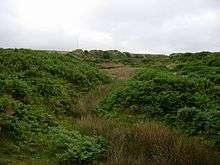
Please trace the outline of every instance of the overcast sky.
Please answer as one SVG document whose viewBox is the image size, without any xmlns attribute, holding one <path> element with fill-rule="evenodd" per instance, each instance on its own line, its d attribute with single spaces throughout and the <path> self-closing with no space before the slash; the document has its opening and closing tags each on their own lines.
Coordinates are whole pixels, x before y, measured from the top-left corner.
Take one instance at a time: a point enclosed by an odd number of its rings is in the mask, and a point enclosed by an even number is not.
<svg viewBox="0 0 220 165">
<path fill-rule="evenodd" d="M 160 53 L 165 53 L 195 51 L 220 51 L 220 0 L 0 0 L 0 47 L 46 49 L 71 50 L 77 47 L 84 49 L 117 49 L 122 51 Z"/>
</svg>

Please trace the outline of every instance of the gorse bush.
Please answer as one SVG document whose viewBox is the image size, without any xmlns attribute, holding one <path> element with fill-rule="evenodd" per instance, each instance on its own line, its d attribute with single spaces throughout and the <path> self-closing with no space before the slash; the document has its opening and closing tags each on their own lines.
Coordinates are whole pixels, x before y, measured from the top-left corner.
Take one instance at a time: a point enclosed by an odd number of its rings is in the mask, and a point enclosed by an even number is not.
<svg viewBox="0 0 220 165">
<path fill-rule="evenodd" d="M 174 58 L 182 58 L 179 60 L 175 59 L 176 69 L 169 69 L 165 67 L 157 67 L 153 68 L 149 67 L 138 72 L 134 77 L 129 80 L 125 86 L 119 87 L 112 91 L 112 92 L 102 103 L 98 109 L 98 111 L 102 113 L 125 112 L 127 113 L 143 115 L 148 118 L 156 118 L 165 121 L 173 126 L 179 127 L 180 128 L 188 133 L 195 135 L 200 135 L 207 138 L 212 141 L 214 145 L 219 145 L 220 133 L 220 105 L 219 84 L 216 78 L 218 75 L 217 67 L 220 71 L 220 66 L 206 66 L 202 71 L 197 70 L 199 63 L 203 63 L 209 61 L 217 60 L 218 56 L 210 56 L 202 55 L 206 57 L 206 60 L 199 55 L 194 56 L 190 54 L 189 57 L 184 55 L 179 57 L 171 57 Z M 213 75 L 207 75 L 207 73 L 210 68 L 215 71 Z M 184 65 L 185 72 L 183 74 L 183 68 L 178 68 L 178 65 Z M 190 71 L 185 69 L 189 66 L 193 68 Z M 194 73 L 198 76 L 193 76 Z M 192 58 L 192 60 L 187 58 Z"/>
<path fill-rule="evenodd" d="M 51 143 L 50 145 L 52 149 L 51 149 L 55 154 L 58 160 L 62 162 L 69 163 L 75 163 L 80 164 L 88 162 L 94 160 L 98 160 L 103 158 L 103 153 L 105 153 L 107 148 L 106 143 L 104 139 L 100 137 L 96 138 L 86 136 L 82 136 L 79 132 L 75 131 L 68 131 L 64 129 L 60 128 L 56 128 L 56 129 L 50 131 L 49 137 L 48 138 L 50 139 Z"/>
<path fill-rule="evenodd" d="M 47 53 L 43 51 L 21 50 L 13 51 L 15 50 L 6 50 L 2 49 L 4 50 L 0 50 L 1 56 L 1 63 L 0 67 L 2 72 L 11 74 L 13 73 L 22 78 L 29 77 L 43 77 L 48 76 L 59 79 L 63 79 L 73 84 L 82 88 L 88 88 L 100 81 L 106 80 L 105 76 L 99 72 L 98 72 L 96 68 L 92 67 L 86 63 L 76 59 L 71 56 L 62 55 L 57 53 Z"/>
<path fill-rule="evenodd" d="M 50 152 L 50 144 L 60 141 L 59 144 L 63 143 L 63 147 L 60 145 L 55 153 L 61 156 L 62 160 L 77 161 L 90 161 L 95 159 L 102 155 L 104 148 L 102 149 L 97 138 L 82 136 L 78 133 L 69 133 L 65 127 L 60 127 L 59 120 L 60 117 L 77 116 L 76 105 L 77 101 L 80 96 L 94 87 L 99 84 L 105 83 L 109 81 L 108 77 L 103 74 L 95 67 L 79 59 L 75 59 L 74 57 L 53 52 L 25 50 L 26 49 L 0 49 L 0 132 L 15 140 L 17 145 L 26 150 L 37 150 L 30 152 L 35 154 L 42 151 L 37 151 L 38 146 L 42 145 L 41 150 L 43 148 Z M 60 130 L 58 131 L 51 132 L 51 130 Z M 51 137 L 50 138 L 46 136 L 48 133 Z M 46 139 L 50 139 L 48 143 Z M 33 147 L 27 147 L 31 145 Z"/>
<path fill-rule="evenodd" d="M 161 70 L 150 69 L 146 69 L 137 74 L 134 78 L 129 81 L 126 86 L 115 90 L 113 93 L 113 96 L 108 97 L 110 98 L 105 101 L 111 100 L 109 106 L 113 106 L 122 105 L 126 108 L 135 105 L 140 106 L 144 106 L 143 109 L 147 105 L 151 107 L 159 108 L 161 114 L 170 114 L 175 113 L 178 108 L 187 107 L 193 107 L 208 108 L 217 107 L 218 105 L 217 93 L 213 93 L 213 84 L 209 81 L 205 79 L 194 79 L 175 75 L 170 72 Z"/>
<path fill-rule="evenodd" d="M 220 144 L 219 138 L 220 124 L 220 111 L 212 109 L 211 109 L 208 111 L 201 111 L 201 109 L 191 108 L 181 108 L 183 109 L 179 109 L 177 115 L 176 120 L 177 118 L 177 122 L 181 128 L 192 134 L 197 134 L 206 135 L 206 136 L 211 138 L 214 139 L 215 144 L 218 145 Z"/>
<path fill-rule="evenodd" d="M 173 69 L 178 73 L 192 77 L 204 77 L 212 81 L 217 84 L 219 84 L 220 82 L 220 73 L 219 69 L 220 65 L 220 53 L 200 52 L 202 53 L 198 53 L 192 54 L 194 53 L 176 54 L 171 55 L 171 61 L 173 61 L 176 65 L 177 66 Z"/>
</svg>

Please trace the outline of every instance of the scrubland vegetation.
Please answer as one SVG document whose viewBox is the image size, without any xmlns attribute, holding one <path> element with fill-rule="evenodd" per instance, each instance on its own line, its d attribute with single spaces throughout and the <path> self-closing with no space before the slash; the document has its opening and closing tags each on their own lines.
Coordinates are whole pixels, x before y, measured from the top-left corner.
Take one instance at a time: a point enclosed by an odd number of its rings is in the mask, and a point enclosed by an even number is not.
<svg viewBox="0 0 220 165">
<path fill-rule="evenodd" d="M 213 53 L 205 52 L 197 53 L 173 54 L 169 56 L 157 55 L 141 55 L 111 51 L 85 51 L 79 50 L 64 54 L 56 52 L 37 51 L 22 49 L 0 49 L 0 164 L 123 164 L 139 165 L 146 164 L 220 164 L 220 158 L 220 64 L 220 53 Z"/>
<path fill-rule="evenodd" d="M 143 118 L 157 118 L 168 123 L 173 126 L 179 127 L 188 133 L 195 135 L 207 136 L 214 144 L 212 145 L 220 145 L 220 110 L 220 105 L 218 77 L 219 75 L 218 71 L 220 67 L 211 65 L 210 67 L 209 64 L 211 59 L 211 62 L 220 60 L 219 56 L 212 55 L 211 57 L 204 57 L 203 61 L 200 61 L 204 67 L 200 67 L 198 63 L 193 63 L 191 59 L 189 64 L 178 64 L 170 69 L 165 66 L 161 66 L 147 67 L 140 71 L 123 86 L 115 89 L 106 99 L 99 111 L 108 112 L 115 112 L 122 111 L 128 113 L 132 113 L 136 115 L 142 115 Z M 195 70 L 194 66 L 195 67 L 200 68 Z M 175 56 L 173 60 L 176 60 Z"/>
</svg>

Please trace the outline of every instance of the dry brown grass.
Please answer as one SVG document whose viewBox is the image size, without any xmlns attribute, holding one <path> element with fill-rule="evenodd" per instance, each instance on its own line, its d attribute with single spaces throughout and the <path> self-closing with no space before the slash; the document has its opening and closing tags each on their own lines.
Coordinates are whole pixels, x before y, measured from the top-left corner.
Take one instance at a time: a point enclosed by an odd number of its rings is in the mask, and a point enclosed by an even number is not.
<svg viewBox="0 0 220 165">
<path fill-rule="evenodd" d="M 111 88 L 106 85 L 99 85 L 99 86 L 94 89 L 94 90 L 89 93 L 84 97 L 79 100 L 76 106 L 76 111 L 77 109 L 78 114 L 80 114 L 80 116 L 84 116 L 91 115 L 96 108 L 96 107 L 99 103 L 106 95 L 109 91 L 110 89 Z"/>
<path fill-rule="evenodd" d="M 136 72 L 136 68 L 131 67 L 127 66 L 123 66 L 123 67 L 114 68 L 104 69 L 102 70 L 104 71 L 110 76 L 114 78 L 114 79 L 121 80 L 125 80 L 129 77 L 135 74 Z"/>
<path fill-rule="evenodd" d="M 121 63 L 108 62 L 104 62 L 100 64 L 97 65 L 101 68 L 103 69 L 107 69 L 118 68 L 126 66 L 125 65 Z"/>
<path fill-rule="evenodd" d="M 107 154 L 107 160 L 101 164 L 116 165 L 127 165 L 160 164 L 166 165 L 171 164 L 179 164 L 183 165 L 188 164 L 219 164 L 220 160 L 219 153 L 208 148 L 200 139 L 187 136 L 188 135 L 179 134 L 172 131 L 166 126 L 160 123 L 156 123 L 135 124 L 120 122 L 113 119 L 109 119 L 101 118 L 94 116 L 87 116 L 79 119 L 74 122 L 76 126 L 80 131 L 90 135 L 100 135 L 104 136 L 107 140 L 110 146 L 110 148 Z"/>
</svg>

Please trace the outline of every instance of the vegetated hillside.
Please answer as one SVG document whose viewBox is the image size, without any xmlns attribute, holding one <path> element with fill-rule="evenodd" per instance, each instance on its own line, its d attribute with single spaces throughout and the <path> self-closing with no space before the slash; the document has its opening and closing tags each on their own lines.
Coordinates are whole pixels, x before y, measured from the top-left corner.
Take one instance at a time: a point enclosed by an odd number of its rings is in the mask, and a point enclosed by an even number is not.
<svg viewBox="0 0 220 165">
<path fill-rule="evenodd" d="M 180 54 L 169 56 L 137 55 L 115 51 L 83 51 L 79 50 L 67 53 L 52 51 L 36 51 L 24 49 L 0 49 L 0 164 L 43 164 L 47 165 L 62 164 L 166 164 L 220 164 L 219 152 L 206 144 L 198 136 L 192 137 L 187 135 L 201 135 L 217 146 L 219 142 L 219 53 Z M 171 129 L 165 123 L 159 121 L 165 121 L 172 126 L 180 128 L 188 134 Z M 195 68 L 201 66 L 199 70 Z"/>
<path fill-rule="evenodd" d="M 22 49 L 0 49 L 0 138 L 2 141 L 0 145 L 0 164 L 7 164 L 13 163 L 13 156 L 16 157 L 16 153 L 20 156 L 24 156 L 31 155 L 31 157 L 38 157 L 43 155 L 47 155 L 56 161 L 63 162 L 70 160 L 78 162 L 83 162 L 98 159 L 102 156 L 105 150 L 105 145 L 102 139 L 93 137 L 84 136 L 76 131 L 67 129 L 60 121 L 60 119 L 78 115 L 76 104 L 79 97 L 97 85 L 107 82 L 108 78 L 96 68 L 80 60 L 73 57 L 52 52 L 48 53 L 45 51 L 37 51 Z M 22 160 L 23 158 L 15 158 Z M 7 159 L 7 152 L 9 156 Z"/>
<path fill-rule="evenodd" d="M 141 65 L 147 62 L 160 60 L 160 61 L 169 59 L 169 57 L 164 55 L 156 54 L 135 54 L 127 52 L 121 52 L 117 50 L 108 50 L 104 51 L 102 50 L 94 50 L 88 51 L 86 50 L 84 51 L 80 49 L 78 49 L 69 53 L 69 55 L 71 55 L 79 57 L 85 60 L 86 61 L 96 63 L 110 63 L 108 62 L 114 63 L 118 63 L 128 65 L 136 66 Z"/>
<path fill-rule="evenodd" d="M 173 54 L 171 55 L 171 59 L 175 64 L 176 65 L 175 70 L 176 71 L 183 75 L 186 75 L 190 77 L 202 77 L 207 79 L 218 85 L 220 84 L 220 69 L 219 71 L 220 63 L 220 53 L 216 52 L 217 53 L 202 52 L 201 53 L 197 53 L 193 54 L 194 53 L 177 54 Z"/>
<path fill-rule="evenodd" d="M 166 122 L 172 126 L 179 128 L 183 131 L 193 135 L 199 135 L 210 141 L 213 146 L 220 146 L 220 64 L 220 53 L 201 52 L 195 54 L 191 53 L 181 54 L 175 54 L 171 55 L 170 60 L 165 64 L 161 65 L 161 63 L 149 63 L 123 86 L 119 87 L 112 91 L 102 103 L 99 109 L 98 109 L 100 113 L 105 114 L 123 113 L 132 114 L 147 119 L 155 119 Z"/>
</svg>

